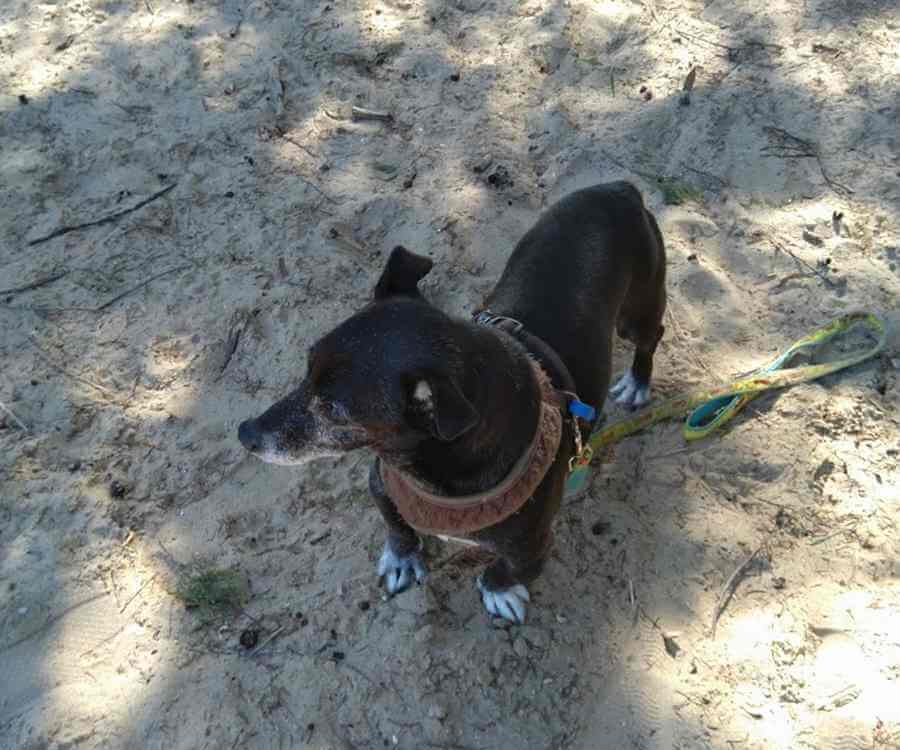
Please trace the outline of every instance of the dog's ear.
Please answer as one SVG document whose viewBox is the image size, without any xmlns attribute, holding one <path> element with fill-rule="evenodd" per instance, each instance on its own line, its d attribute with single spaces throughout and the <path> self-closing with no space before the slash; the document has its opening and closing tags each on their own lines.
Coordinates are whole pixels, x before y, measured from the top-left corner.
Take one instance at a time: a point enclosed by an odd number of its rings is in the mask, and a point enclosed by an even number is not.
<svg viewBox="0 0 900 750">
<path fill-rule="evenodd" d="M 417 379 L 414 383 L 411 398 L 415 410 L 425 418 L 433 436 L 444 442 L 451 442 L 476 426 L 479 420 L 479 414 L 451 379 L 440 376 Z"/>
<path fill-rule="evenodd" d="M 396 246 L 392 251 L 385 268 L 374 290 L 374 298 L 377 300 L 396 295 L 419 296 L 417 284 L 433 268 L 433 260 L 413 253 L 401 246 Z"/>
</svg>

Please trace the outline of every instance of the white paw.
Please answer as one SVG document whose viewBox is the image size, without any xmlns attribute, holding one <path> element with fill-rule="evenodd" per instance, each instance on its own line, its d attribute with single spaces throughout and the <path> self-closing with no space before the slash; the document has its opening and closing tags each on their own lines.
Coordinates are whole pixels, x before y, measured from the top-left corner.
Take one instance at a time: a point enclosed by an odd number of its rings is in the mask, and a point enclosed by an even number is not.
<svg viewBox="0 0 900 750">
<path fill-rule="evenodd" d="M 628 369 L 616 384 L 610 389 L 610 393 L 618 404 L 624 405 L 633 408 L 644 406 L 650 401 L 650 388 L 649 384 L 643 385 L 636 380 L 630 369 Z"/>
<path fill-rule="evenodd" d="M 381 556 L 378 563 L 377 574 L 379 579 L 384 579 L 386 590 L 392 595 L 400 592 L 407 588 L 413 580 L 420 584 L 427 576 L 427 568 L 418 552 L 413 552 L 405 556 L 397 556 L 390 547 L 390 543 L 386 542 Z"/>
<path fill-rule="evenodd" d="M 498 616 L 517 624 L 525 624 L 526 602 L 530 601 L 530 594 L 524 585 L 518 584 L 512 587 L 498 591 L 488 590 L 483 584 L 481 575 L 475 580 L 481 593 L 483 605 L 491 615 Z"/>
</svg>

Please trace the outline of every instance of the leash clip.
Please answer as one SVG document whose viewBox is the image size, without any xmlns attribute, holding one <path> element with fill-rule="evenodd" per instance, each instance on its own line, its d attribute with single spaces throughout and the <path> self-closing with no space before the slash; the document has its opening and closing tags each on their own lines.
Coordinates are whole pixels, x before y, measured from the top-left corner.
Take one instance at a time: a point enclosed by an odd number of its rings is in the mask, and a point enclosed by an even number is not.
<svg viewBox="0 0 900 750">
<path fill-rule="evenodd" d="M 569 472 L 572 473 L 577 467 L 589 464 L 593 456 L 593 450 L 590 444 L 584 444 L 577 417 L 572 419 L 574 435 L 575 454 L 569 460 L 568 464 Z"/>
</svg>

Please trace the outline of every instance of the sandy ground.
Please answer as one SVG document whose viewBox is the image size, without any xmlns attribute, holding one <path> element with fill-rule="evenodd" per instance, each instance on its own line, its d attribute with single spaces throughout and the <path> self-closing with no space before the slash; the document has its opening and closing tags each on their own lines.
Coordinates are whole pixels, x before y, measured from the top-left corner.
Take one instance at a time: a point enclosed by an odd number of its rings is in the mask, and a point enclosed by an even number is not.
<svg viewBox="0 0 900 750">
<path fill-rule="evenodd" d="M 36 750 L 71 748 L 663 748 L 856 750 L 900 747 L 900 346 L 893 332 L 885 355 L 847 372 L 764 399 L 715 439 L 686 446 L 676 423 L 621 442 L 597 471 L 589 498 L 567 504 L 557 521 L 557 545 L 524 627 L 497 627 L 486 617 L 472 584 L 480 562 L 452 547 L 428 543 L 431 576 L 424 587 L 385 601 L 373 577 L 382 524 L 366 496 L 366 454 L 297 469 L 267 466 L 244 456 L 235 426 L 299 382 L 308 344 L 363 304 L 388 249 L 398 242 L 436 259 L 426 294 L 444 309 L 466 314 L 495 281 L 515 241 L 551 201 L 577 187 L 606 179 L 632 179 L 660 219 L 670 257 L 668 332 L 657 361 L 656 398 L 748 371 L 835 314 L 862 307 L 883 313 L 897 330 L 900 298 L 900 11 L 892 0 L 343 1 L 5 0 L 0 14 L 0 400 L 17 416 L 0 415 L 0 747 Z M 209 566 L 237 570 L 252 592 L 243 610 L 203 617 L 173 596 L 179 580 Z M 720 590 L 738 566 L 762 546 L 712 636 L 709 626 Z M 391 122 L 352 120 L 353 105 L 392 113 Z M 122 212 L 116 219 L 42 240 L 53 231 Z M 242 648 L 239 635 L 257 629 L 262 649 Z M 689 104 L 681 101 L 685 78 L 696 68 Z"/>
</svg>

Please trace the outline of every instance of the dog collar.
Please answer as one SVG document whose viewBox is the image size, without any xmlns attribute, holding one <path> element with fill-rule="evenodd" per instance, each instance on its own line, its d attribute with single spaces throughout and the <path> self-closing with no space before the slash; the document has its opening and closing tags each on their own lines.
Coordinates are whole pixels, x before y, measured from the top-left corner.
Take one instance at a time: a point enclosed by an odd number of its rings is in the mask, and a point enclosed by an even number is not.
<svg viewBox="0 0 900 750">
<path fill-rule="evenodd" d="M 501 522 L 515 513 L 531 498 L 557 457 L 562 437 L 563 421 L 559 403 L 559 394 L 553 387 L 548 377 L 536 362 L 531 363 L 541 391 L 541 402 L 537 428 L 531 443 L 505 478 L 496 487 L 484 492 L 462 496 L 441 496 L 410 475 L 381 460 L 381 477 L 387 493 L 406 522 L 419 532 L 440 535 L 462 534 L 475 532 Z"/>
<path fill-rule="evenodd" d="M 474 322 L 478 325 L 489 327 L 497 327 L 515 336 L 525 331 L 525 325 L 514 318 L 495 314 L 489 310 L 485 309 L 476 312 L 473 316 Z M 596 416 L 596 408 L 580 400 L 574 392 L 562 391 L 568 399 L 565 408 L 568 413 L 574 417 L 589 422 L 593 422 Z M 560 359 L 559 364 L 564 367 Z"/>
</svg>

